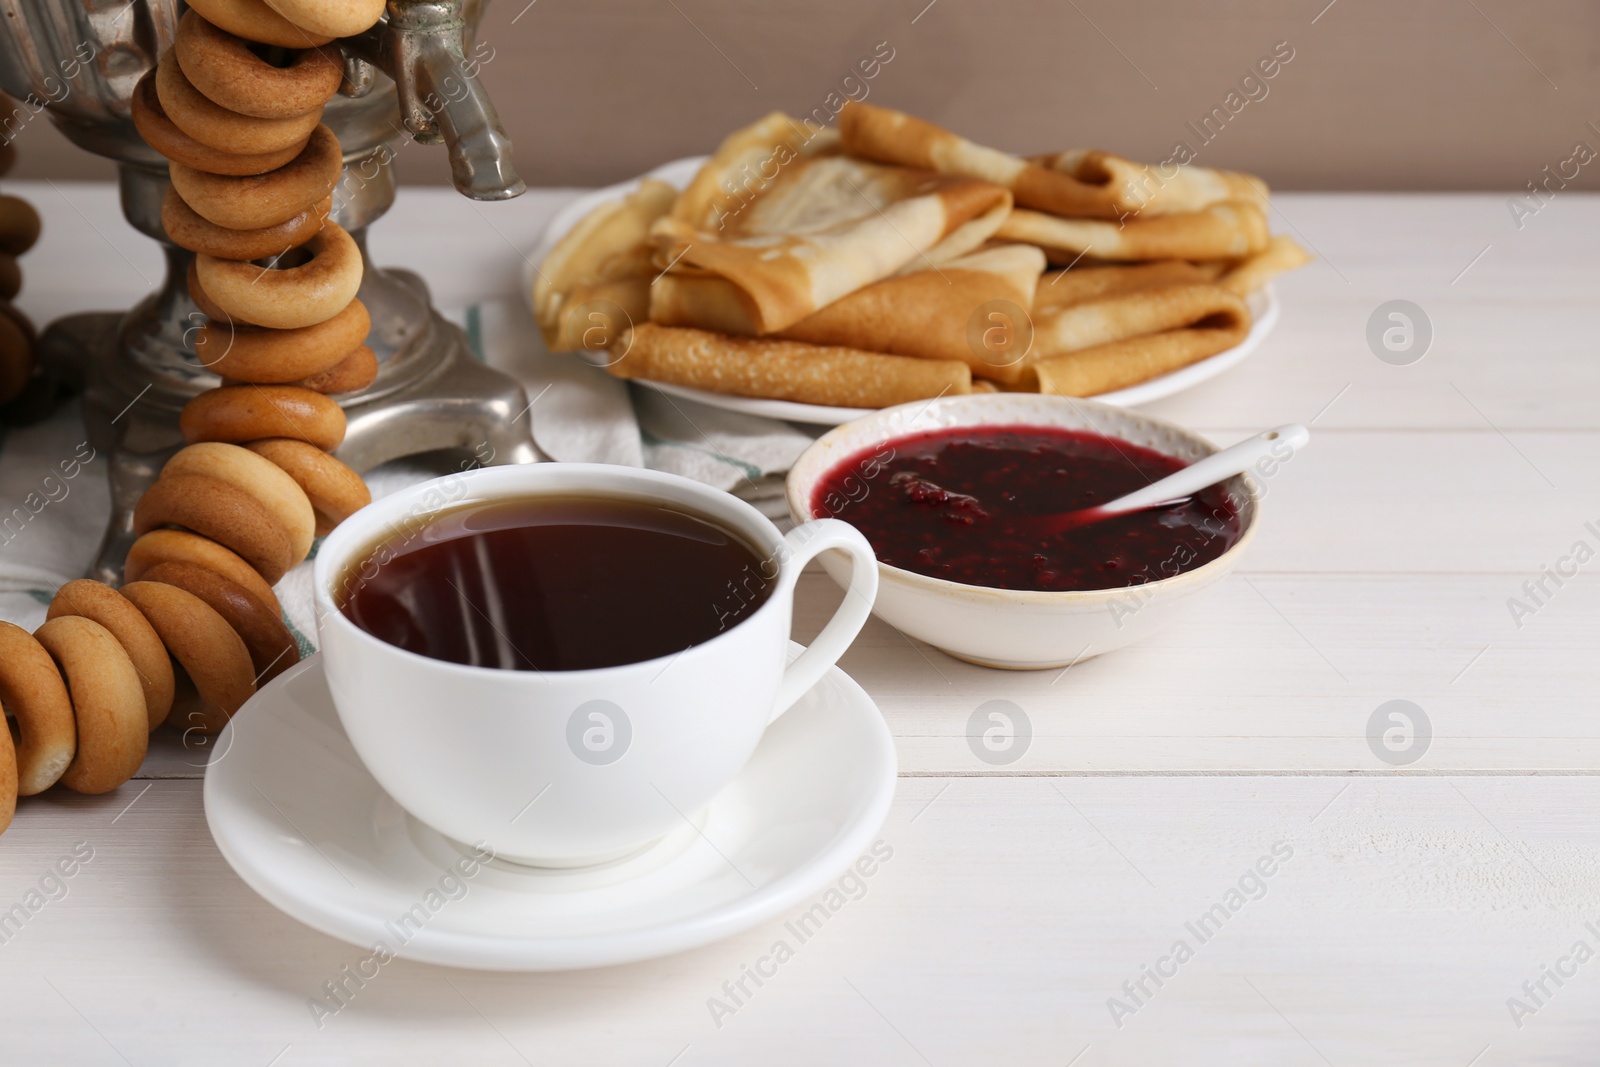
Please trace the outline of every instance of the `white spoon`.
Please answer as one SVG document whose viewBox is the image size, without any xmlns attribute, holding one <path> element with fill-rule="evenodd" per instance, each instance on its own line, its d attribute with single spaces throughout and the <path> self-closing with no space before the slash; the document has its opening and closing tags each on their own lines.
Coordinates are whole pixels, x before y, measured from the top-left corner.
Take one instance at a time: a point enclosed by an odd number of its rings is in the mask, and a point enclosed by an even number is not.
<svg viewBox="0 0 1600 1067">
<path fill-rule="evenodd" d="M 1178 502 L 1210 486 L 1250 469 L 1267 456 L 1282 459 L 1285 446 L 1292 452 L 1304 446 L 1309 440 L 1309 428 L 1299 424 L 1288 424 L 1262 433 L 1197 461 L 1152 484 L 1104 504 L 1044 518 L 1040 522 L 1049 532 L 1065 532 L 1119 515 Z"/>
</svg>

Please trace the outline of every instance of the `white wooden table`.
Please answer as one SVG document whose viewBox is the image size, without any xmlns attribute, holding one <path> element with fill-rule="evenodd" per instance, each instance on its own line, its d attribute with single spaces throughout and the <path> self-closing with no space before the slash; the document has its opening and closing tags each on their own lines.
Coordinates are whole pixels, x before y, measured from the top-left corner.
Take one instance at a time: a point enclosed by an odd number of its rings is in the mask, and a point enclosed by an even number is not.
<svg viewBox="0 0 1600 1067">
<path fill-rule="evenodd" d="M 102 799 L 54 793 L 26 805 L 0 844 L 0 909 L 23 897 L 80 841 L 94 856 L 0 953 L 0 1062 L 92 1064 L 529 1063 L 646 1064 L 1429 1064 L 1595 1063 L 1600 1024 L 1600 962 L 1574 958 L 1600 951 L 1600 590 L 1592 561 L 1516 624 L 1506 602 L 1583 541 L 1600 550 L 1600 402 L 1600 199 L 1566 192 L 1518 232 L 1497 196 L 1282 196 L 1273 222 L 1319 253 L 1318 263 L 1280 282 L 1283 321 L 1258 354 L 1233 372 L 1150 410 L 1227 441 L 1278 422 L 1312 421 L 1314 442 L 1270 481 L 1264 526 L 1249 557 L 1198 617 L 1142 646 L 1056 672 L 1012 675 L 963 665 L 874 621 L 841 664 L 876 697 L 897 739 L 903 778 L 883 836 L 895 855 L 856 899 L 734 1014 L 715 1021 L 707 1003 L 780 935 L 781 919 L 715 946 L 652 963 L 565 975 L 509 976 L 395 962 L 320 1029 L 306 1001 L 363 952 L 303 928 L 263 902 L 233 875 L 209 840 L 196 780 L 137 781 Z M 371 240 L 377 260 L 424 272 L 445 306 L 514 291 L 520 255 L 568 192 L 537 192 L 509 205 L 473 205 L 447 192 L 408 190 Z M 14 184 L 46 213 L 49 240 L 27 259 L 26 307 L 37 317 L 131 303 L 157 274 L 154 248 L 120 222 L 111 188 Z M 1369 315 L 1392 298 L 1416 302 L 1432 322 L 1432 349 L 1408 367 L 1380 362 L 1366 341 Z M 992 768 L 966 747 L 967 716 L 995 697 L 1024 708 L 1035 736 L 1015 763 Z M 1432 741 L 1386 763 L 1366 739 L 1371 713 L 1392 698 L 1415 702 L 1431 721 Z M 799 638 L 813 634 L 838 594 L 817 574 L 803 585 Z M 1188 927 L 1242 882 L 1249 898 L 1203 942 Z M 1251 876 L 1277 846 L 1272 877 Z"/>
</svg>

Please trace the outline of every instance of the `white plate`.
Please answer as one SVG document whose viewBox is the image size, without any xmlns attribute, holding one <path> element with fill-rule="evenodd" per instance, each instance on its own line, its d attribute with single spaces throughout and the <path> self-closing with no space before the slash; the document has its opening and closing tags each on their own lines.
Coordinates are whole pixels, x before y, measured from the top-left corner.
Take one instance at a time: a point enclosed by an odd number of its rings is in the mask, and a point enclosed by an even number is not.
<svg viewBox="0 0 1600 1067">
<path fill-rule="evenodd" d="M 1124 406 L 1141 405 L 1181 392 L 1223 373 L 1248 357 L 1274 328 L 1281 309 L 1271 284 L 1247 299 L 1253 318 L 1252 328 L 1240 345 L 1177 370 L 1124 389 L 1096 395 L 1098 401 Z M 696 156 L 669 162 L 635 179 L 586 193 L 567 204 L 552 217 L 525 260 L 523 294 L 531 302 L 536 269 L 560 239 L 599 204 L 621 199 L 635 190 L 646 176 L 659 179 L 682 191 L 708 157 Z M 638 380 L 639 384 L 676 396 L 734 412 L 816 425 L 837 426 L 877 410 L 825 406 L 715 393 L 679 385 Z"/>
<path fill-rule="evenodd" d="M 220 737 L 204 782 L 207 824 L 223 856 L 250 886 L 287 915 L 370 952 L 381 942 L 395 956 L 452 966 L 515 971 L 561 970 L 610 965 L 662 956 L 723 939 L 809 901 L 871 847 L 893 797 L 897 769 L 893 742 L 877 707 L 857 684 L 836 668 L 768 731 L 741 775 L 696 818 L 640 854 L 610 864 L 573 870 L 535 869 L 490 859 L 471 877 L 440 883 L 471 850 L 422 826 L 400 809 L 366 772 L 338 722 L 318 656 L 280 676 L 248 702 Z"/>
</svg>

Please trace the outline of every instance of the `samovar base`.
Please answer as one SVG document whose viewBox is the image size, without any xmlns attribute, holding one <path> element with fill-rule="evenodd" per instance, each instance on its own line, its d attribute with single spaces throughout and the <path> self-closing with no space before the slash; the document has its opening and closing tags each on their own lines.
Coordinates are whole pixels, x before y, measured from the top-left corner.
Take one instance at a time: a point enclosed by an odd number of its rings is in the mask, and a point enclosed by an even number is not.
<svg viewBox="0 0 1600 1067">
<path fill-rule="evenodd" d="M 335 455 L 359 473 L 407 456 L 453 449 L 470 453 L 481 466 L 536 462 L 542 458 L 532 440 L 526 394 L 513 378 L 480 362 L 472 353 L 463 331 L 431 311 L 427 329 L 390 363 L 404 365 L 404 374 L 385 373 L 364 393 L 339 398 L 347 416 L 347 435 Z M 41 338 L 41 358 L 67 381 L 84 380 L 83 416 L 91 446 L 106 459 L 112 512 L 89 576 L 114 585 L 121 585 L 123 565 L 133 540 L 133 509 L 169 457 L 184 445 L 177 420 L 183 404 L 195 394 L 141 368 L 125 356 L 123 313 L 97 312 L 66 317 L 51 324 Z"/>
</svg>

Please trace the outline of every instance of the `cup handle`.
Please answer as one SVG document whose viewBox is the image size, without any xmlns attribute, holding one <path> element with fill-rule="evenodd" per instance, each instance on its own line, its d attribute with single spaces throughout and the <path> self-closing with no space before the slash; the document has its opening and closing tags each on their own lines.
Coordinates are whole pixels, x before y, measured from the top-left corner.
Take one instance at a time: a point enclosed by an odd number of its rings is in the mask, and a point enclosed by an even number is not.
<svg viewBox="0 0 1600 1067">
<path fill-rule="evenodd" d="M 831 549 L 842 549 L 851 556 L 852 570 L 844 598 L 834 615 L 805 651 L 786 667 L 769 722 L 785 713 L 834 666 L 864 626 L 871 612 L 878 586 L 878 566 L 874 551 L 863 535 L 851 525 L 836 519 L 818 519 L 796 526 L 784 539 L 788 557 L 784 562 L 782 579 L 791 590 L 808 562 L 822 552 Z"/>
</svg>

